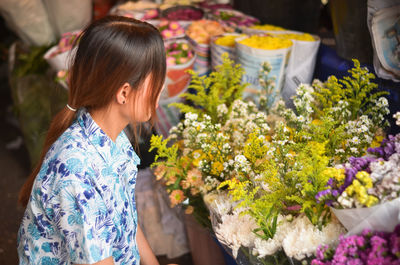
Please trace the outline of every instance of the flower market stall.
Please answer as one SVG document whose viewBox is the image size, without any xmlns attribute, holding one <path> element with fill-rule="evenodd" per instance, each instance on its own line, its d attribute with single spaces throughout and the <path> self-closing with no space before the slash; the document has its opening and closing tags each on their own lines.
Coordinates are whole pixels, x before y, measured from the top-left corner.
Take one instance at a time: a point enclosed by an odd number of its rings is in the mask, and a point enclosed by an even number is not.
<svg viewBox="0 0 400 265">
<path fill-rule="evenodd" d="M 394 122 L 400 127 L 400 107 L 389 104 L 390 92 L 377 85 L 375 75 L 357 60 L 352 59 L 345 75 L 331 75 L 325 80 L 314 79 L 321 51 L 321 36 L 284 28 L 278 25 L 264 24 L 257 18 L 234 9 L 232 5 L 220 2 L 189 0 L 152 1 L 122 1 L 110 8 L 107 14 L 125 16 L 149 22 L 160 31 L 165 45 L 167 72 L 157 111 L 158 120 L 153 128 L 145 127 L 140 143 L 142 153 L 152 152 L 140 172 L 137 190 L 139 219 L 156 254 L 172 258 L 191 252 L 194 265 L 216 264 L 400 264 L 400 134 L 391 135 L 386 132 Z M 38 90 L 42 81 L 57 89 L 57 95 L 43 100 L 40 104 L 46 107 L 46 113 L 31 122 L 42 117 L 41 127 L 46 127 L 50 117 L 64 100 L 68 85 L 68 68 L 83 27 L 82 23 L 51 33 L 51 22 L 36 21 L 47 25 L 39 26 L 47 34 L 25 36 L 32 43 L 46 45 L 39 50 L 33 49 L 29 57 L 22 54 L 18 45 L 14 51 L 17 59 L 12 72 L 13 95 L 18 104 L 25 133 L 32 161 L 38 156 L 36 143 L 41 146 L 41 132 L 29 122 L 29 106 L 34 105 L 24 86 L 38 87 L 36 93 L 47 94 L 47 87 Z M 44 76 L 43 80 L 24 76 L 25 71 Z"/>
</svg>

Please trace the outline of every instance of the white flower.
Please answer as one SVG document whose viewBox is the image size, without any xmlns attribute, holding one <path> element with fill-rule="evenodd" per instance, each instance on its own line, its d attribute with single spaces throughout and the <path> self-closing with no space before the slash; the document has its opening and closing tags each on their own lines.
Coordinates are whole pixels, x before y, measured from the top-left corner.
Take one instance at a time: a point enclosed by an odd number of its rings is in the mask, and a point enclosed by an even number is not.
<svg viewBox="0 0 400 265">
<path fill-rule="evenodd" d="M 297 118 L 299 122 L 304 122 L 305 120 L 305 118 L 301 115 L 299 116 L 297 117 L 299 118 Z"/>
<path fill-rule="evenodd" d="M 312 224 L 306 216 L 299 216 L 290 224 L 290 228 L 287 232 L 282 242 L 283 248 L 287 256 L 300 260 L 313 255 L 317 249 L 319 245 L 333 244 L 337 242 L 341 234 L 345 233 L 344 228 L 334 219 L 329 223 L 320 231 L 317 227 Z"/>
<path fill-rule="evenodd" d="M 232 249 L 232 253 L 235 258 L 237 257 L 238 251 L 241 246 L 252 247 L 255 240 L 256 236 L 252 231 L 257 228 L 257 225 L 252 217 L 248 215 L 240 215 L 238 211 L 235 211 L 234 214 L 229 214 L 221 216 L 222 223 L 215 230 L 216 235 L 219 241 L 228 246 Z"/>
<path fill-rule="evenodd" d="M 241 164 L 243 164 L 247 162 L 247 160 L 245 156 L 243 155 L 237 155 L 235 158 L 235 162 L 237 162 Z"/>
<path fill-rule="evenodd" d="M 351 147 L 350 150 L 351 152 L 357 154 L 358 153 L 358 149 L 354 147 Z"/>
<path fill-rule="evenodd" d="M 360 143 L 360 141 L 358 137 L 356 136 L 354 136 L 351 141 L 355 144 L 356 144 L 356 145 Z"/>
<path fill-rule="evenodd" d="M 222 104 L 217 106 L 217 111 L 219 116 L 222 116 L 228 113 L 228 109 L 225 104 Z"/>
<path fill-rule="evenodd" d="M 396 119 L 396 125 L 400 126 L 400 112 L 398 112 L 394 114 L 393 117 L 394 118 Z"/>
<path fill-rule="evenodd" d="M 344 191 L 339 197 L 337 200 L 339 204 L 345 208 L 352 208 L 354 200 L 351 198 L 349 198 L 346 191 Z"/>
<path fill-rule="evenodd" d="M 337 154 L 344 153 L 346 152 L 342 149 L 336 149 L 335 152 Z"/>
</svg>

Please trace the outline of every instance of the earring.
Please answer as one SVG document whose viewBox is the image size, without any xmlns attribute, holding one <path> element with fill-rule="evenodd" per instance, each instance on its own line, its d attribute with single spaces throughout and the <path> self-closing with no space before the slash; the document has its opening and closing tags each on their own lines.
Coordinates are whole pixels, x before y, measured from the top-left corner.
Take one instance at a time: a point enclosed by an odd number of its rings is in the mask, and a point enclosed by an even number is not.
<svg viewBox="0 0 400 265">
<path fill-rule="evenodd" d="M 125 104 L 125 100 L 121 103 Z"/>
</svg>

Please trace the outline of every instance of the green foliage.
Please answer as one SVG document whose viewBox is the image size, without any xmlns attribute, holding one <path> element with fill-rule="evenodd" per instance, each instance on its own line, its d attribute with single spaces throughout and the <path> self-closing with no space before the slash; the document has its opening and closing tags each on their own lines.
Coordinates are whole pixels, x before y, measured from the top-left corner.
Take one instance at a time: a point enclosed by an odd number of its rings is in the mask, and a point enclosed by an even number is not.
<svg viewBox="0 0 400 265">
<path fill-rule="evenodd" d="M 22 77 L 31 74 L 45 74 L 49 66 L 43 57 L 46 52 L 51 46 L 40 46 L 38 47 L 34 47 L 30 48 L 29 52 L 18 52 L 17 65 L 18 63 L 17 69 L 16 67 L 15 72 L 18 77 Z"/>
<path fill-rule="evenodd" d="M 354 120 L 361 115 L 366 115 L 371 114 L 373 110 L 373 106 L 378 98 L 388 94 L 387 92 L 381 91 L 376 91 L 378 87 L 376 83 L 370 81 L 375 78 L 374 74 L 369 72 L 367 68 L 361 68 L 359 60 L 353 59 L 354 67 L 348 71 L 351 76 L 346 76 L 339 80 L 334 76 L 329 77 L 325 83 L 321 84 L 317 84 L 314 86 L 315 90 L 314 96 L 319 105 L 314 105 L 314 107 L 317 112 L 318 116 L 323 116 L 325 112 L 338 105 L 339 101 L 346 101 L 349 105 L 347 109 L 351 112 L 350 119 Z"/>
<path fill-rule="evenodd" d="M 205 114 L 209 115 L 214 123 L 221 122 L 218 114 L 217 107 L 222 104 L 224 104 L 229 108 L 234 101 L 242 97 L 242 94 L 247 84 L 241 84 L 242 75 L 244 71 L 240 65 L 235 65 L 233 61 L 229 59 L 228 55 L 225 52 L 222 56 L 223 64 L 218 66 L 217 69 L 208 76 L 200 76 L 192 70 L 188 72 L 193 76 L 189 88 L 194 89 L 195 94 L 187 93 L 180 95 L 187 100 L 192 101 L 195 107 L 182 103 L 173 103 L 170 105 L 177 107 L 184 113 L 188 113 Z"/>
</svg>

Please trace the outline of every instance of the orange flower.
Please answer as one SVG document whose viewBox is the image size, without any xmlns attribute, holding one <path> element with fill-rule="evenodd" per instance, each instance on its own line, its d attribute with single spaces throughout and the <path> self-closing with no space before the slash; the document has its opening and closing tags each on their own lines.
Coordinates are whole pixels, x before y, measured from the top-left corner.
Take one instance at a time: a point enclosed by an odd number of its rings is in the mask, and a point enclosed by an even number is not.
<svg viewBox="0 0 400 265">
<path fill-rule="evenodd" d="M 159 167 L 158 165 L 154 171 L 154 175 L 155 175 L 157 180 L 159 180 L 163 178 L 166 172 L 166 166 L 164 165 L 159 165 Z"/>
<path fill-rule="evenodd" d="M 187 180 L 183 180 L 180 182 L 180 186 L 184 189 L 186 189 L 190 188 L 190 182 L 189 184 Z"/>
<path fill-rule="evenodd" d="M 185 210 L 185 214 L 192 214 L 194 210 L 194 207 L 189 205 Z"/>
<path fill-rule="evenodd" d="M 196 187 L 201 186 L 203 184 L 202 175 L 200 171 L 196 168 L 189 170 L 187 177 L 187 181 L 191 186 Z"/>
<path fill-rule="evenodd" d="M 171 203 L 171 207 L 173 207 L 177 205 L 182 202 L 185 198 L 184 194 L 182 190 L 173 190 L 169 196 Z"/>
<path fill-rule="evenodd" d="M 198 188 L 192 188 L 191 187 L 190 192 L 193 196 L 195 196 L 200 192 Z"/>
</svg>

